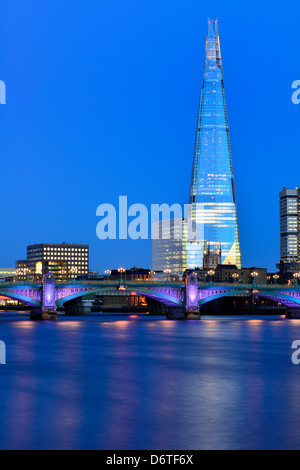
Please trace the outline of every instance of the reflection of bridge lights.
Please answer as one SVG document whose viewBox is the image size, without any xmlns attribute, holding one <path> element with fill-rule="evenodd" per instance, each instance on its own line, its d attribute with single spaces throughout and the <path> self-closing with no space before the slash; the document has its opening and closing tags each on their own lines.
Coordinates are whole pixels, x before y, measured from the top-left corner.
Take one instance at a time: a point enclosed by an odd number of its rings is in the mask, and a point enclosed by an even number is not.
<svg viewBox="0 0 300 470">
<path fill-rule="evenodd" d="M 14 322 L 14 327 L 17 327 L 23 329 L 32 329 L 35 325 L 36 327 L 36 323 L 31 321 L 22 321 L 18 322 Z"/>
<path fill-rule="evenodd" d="M 82 323 L 78 321 L 66 321 L 62 322 L 57 322 L 57 325 L 60 326 L 64 326 L 68 328 L 78 328 L 82 326 Z"/>
<path fill-rule="evenodd" d="M 128 320 L 117 320 L 119 321 L 115 321 L 113 324 L 119 328 L 123 328 L 128 326 L 129 323 Z"/>
</svg>

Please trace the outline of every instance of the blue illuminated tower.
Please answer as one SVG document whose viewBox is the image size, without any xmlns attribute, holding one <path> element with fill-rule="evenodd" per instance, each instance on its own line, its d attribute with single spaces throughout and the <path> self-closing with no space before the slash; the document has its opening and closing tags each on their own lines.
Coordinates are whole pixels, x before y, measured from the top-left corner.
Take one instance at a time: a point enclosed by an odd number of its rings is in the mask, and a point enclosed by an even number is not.
<svg viewBox="0 0 300 470">
<path fill-rule="evenodd" d="M 214 27 L 213 21 L 209 20 L 206 43 L 204 76 L 199 108 L 196 135 L 189 201 L 192 209 L 192 219 L 197 222 L 198 232 L 197 241 L 187 243 L 187 267 L 192 268 L 203 264 L 203 253 L 207 246 L 221 245 L 221 258 L 222 264 L 234 264 L 241 269 L 241 255 L 236 208 L 236 203 L 231 151 L 224 86 L 219 36 L 217 20 Z"/>
</svg>

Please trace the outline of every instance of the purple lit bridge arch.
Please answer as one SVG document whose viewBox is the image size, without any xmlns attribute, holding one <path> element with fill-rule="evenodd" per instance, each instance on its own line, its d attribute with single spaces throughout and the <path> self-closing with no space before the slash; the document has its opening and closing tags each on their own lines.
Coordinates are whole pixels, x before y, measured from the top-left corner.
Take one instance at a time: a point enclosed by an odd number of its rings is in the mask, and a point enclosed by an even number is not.
<svg viewBox="0 0 300 470">
<path fill-rule="evenodd" d="M 91 294 L 96 295 L 104 295 L 121 296 L 134 294 L 154 300 L 163 304 L 169 307 L 185 307 L 185 287 L 183 283 L 177 284 L 170 284 L 158 285 L 158 283 L 132 282 L 126 283 L 126 287 L 122 288 L 118 282 L 113 283 L 109 282 L 101 286 L 88 284 L 76 288 L 73 284 L 71 285 L 57 286 L 57 290 L 56 303 L 57 307 L 61 306 L 65 303 Z"/>
<path fill-rule="evenodd" d="M 251 295 L 269 299 L 282 304 L 289 308 L 300 309 L 300 290 L 299 286 L 289 287 L 291 286 L 271 285 L 265 285 L 253 286 L 252 284 L 242 285 L 227 284 L 221 285 L 214 284 L 216 285 L 211 285 L 207 288 L 199 286 L 199 306 L 203 305 L 209 302 L 225 297 L 248 297 Z"/>
<path fill-rule="evenodd" d="M 11 284 L 8 286 L 4 285 L 7 283 L 0 283 L 0 295 L 7 298 L 21 302 L 26 305 L 33 307 L 41 307 L 42 303 L 42 284 L 37 284 L 27 285 Z"/>
</svg>

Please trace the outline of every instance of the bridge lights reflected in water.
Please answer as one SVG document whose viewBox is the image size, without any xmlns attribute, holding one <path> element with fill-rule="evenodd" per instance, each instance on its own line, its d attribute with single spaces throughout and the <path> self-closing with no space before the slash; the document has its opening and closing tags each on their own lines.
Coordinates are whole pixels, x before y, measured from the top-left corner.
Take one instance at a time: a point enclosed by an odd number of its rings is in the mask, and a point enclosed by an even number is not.
<svg viewBox="0 0 300 470">
<path fill-rule="evenodd" d="M 26 320 L 24 321 L 17 321 L 13 323 L 13 326 L 18 328 L 26 330 L 30 330 L 36 327 L 37 325 L 37 323 L 30 320 Z"/>
<path fill-rule="evenodd" d="M 80 321 L 59 321 L 55 323 L 58 324 L 56 325 L 63 326 L 69 328 L 78 328 L 82 327 L 82 322 Z"/>
</svg>

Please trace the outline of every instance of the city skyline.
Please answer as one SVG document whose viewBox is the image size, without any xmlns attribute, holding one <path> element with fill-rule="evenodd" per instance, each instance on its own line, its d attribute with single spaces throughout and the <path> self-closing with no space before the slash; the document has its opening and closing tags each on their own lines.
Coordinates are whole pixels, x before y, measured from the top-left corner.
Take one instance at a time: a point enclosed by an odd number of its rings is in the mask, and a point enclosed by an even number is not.
<svg viewBox="0 0 300 470">
<path fill-rule="evenodd" d="M 273 22 L 266 21 L 268 10 L 262 10 L 260 18 L 238 10 L 228 13 L 219 1 L 213 8 L 202 8 L 194 2 L 185 10 L 169 11 L 166 5 L 156 5 L 135 11 L 135 22 L 130 21 L 137 2 L 125 10 L 120 2 L 118 10 L 112 15 L 112 6 L 95 6 L 88 12 L 82 13 L 75 5 L 73 13 L 75 21 L 68 25 L 68 36 L 62 21 L 67 12 L 66 7 L 50 7 L 47 23 L 43 21 L 44 6 L 31 3 L 21 16 L 14 16 L 11 6 L 5 5 L 6 24 L 1 25 L 1 39 L 6 45 L 1 62 L 2 78 L 7 86 L 7 104 L 1 107 L 3 174 L 12 176 L 3 181 L 1 200 L 3 204 L 3 229 L 1 233 L 2 266 L 13 266 L 16 259 L 20 258 L 26 245 L 42 242 L 59 243 L 63 242 L 88 243 L 91 249 L 91 269 L 102 271 L 111 266 L 151 266 L 151 241 L 99 241 L 95 235 L 97 205 L 104 202 L 115 203 L 119 194 L 128 194 L 131 203 L 185 202 L 190 178 L 190 166 L 185 170 L 182 160 L 189 161 L 192 152 L 194 127 L 204 59 L 202 47 L 206 33 L 207 17 L 217 16 L 222 29 L 222 53 L 225 65 L 227 102 L 234 161 L 243 265 L 257 265 L 273 270 L 279 258 L 279 228 L 278 195 L 283 186 L 293 188 L 299 185 L 298 176 L 297 132 L 300 108 L 291 102 L 291 83 L 298 78 L 295 61 L 296 43 L 292 41 L 293 20 L 297 24 L 298 6 L 294 20 L 287 12 L 274 9 Z M 14 19 L 18 33 L 14 41 L 10 38 L 9 19 Z M 234 26 L 240 16 L 243 23 L 242 34 Z M 121 47 L 113 34 L 116 30 L 124 39 Z M 82 20 L 82 35 L 75 28 L 79 16 Z M 281 31 L 278 26 L 288 20 L 291 26 Z M 49 34 L 49 28 L 59 31 L 54 39 Z M 21 49 L 20 40 L 22 34 L 27 38 Z M 271 36 L 273 43 L 271 50 L 267 47 Z M 73 41 L 77 42 L 79 48 L 70 47 Z M 104 21 L 111 17 L 110 28 Z M 286 43 L 293 45 L 284 49 Z"/>
</svg>

